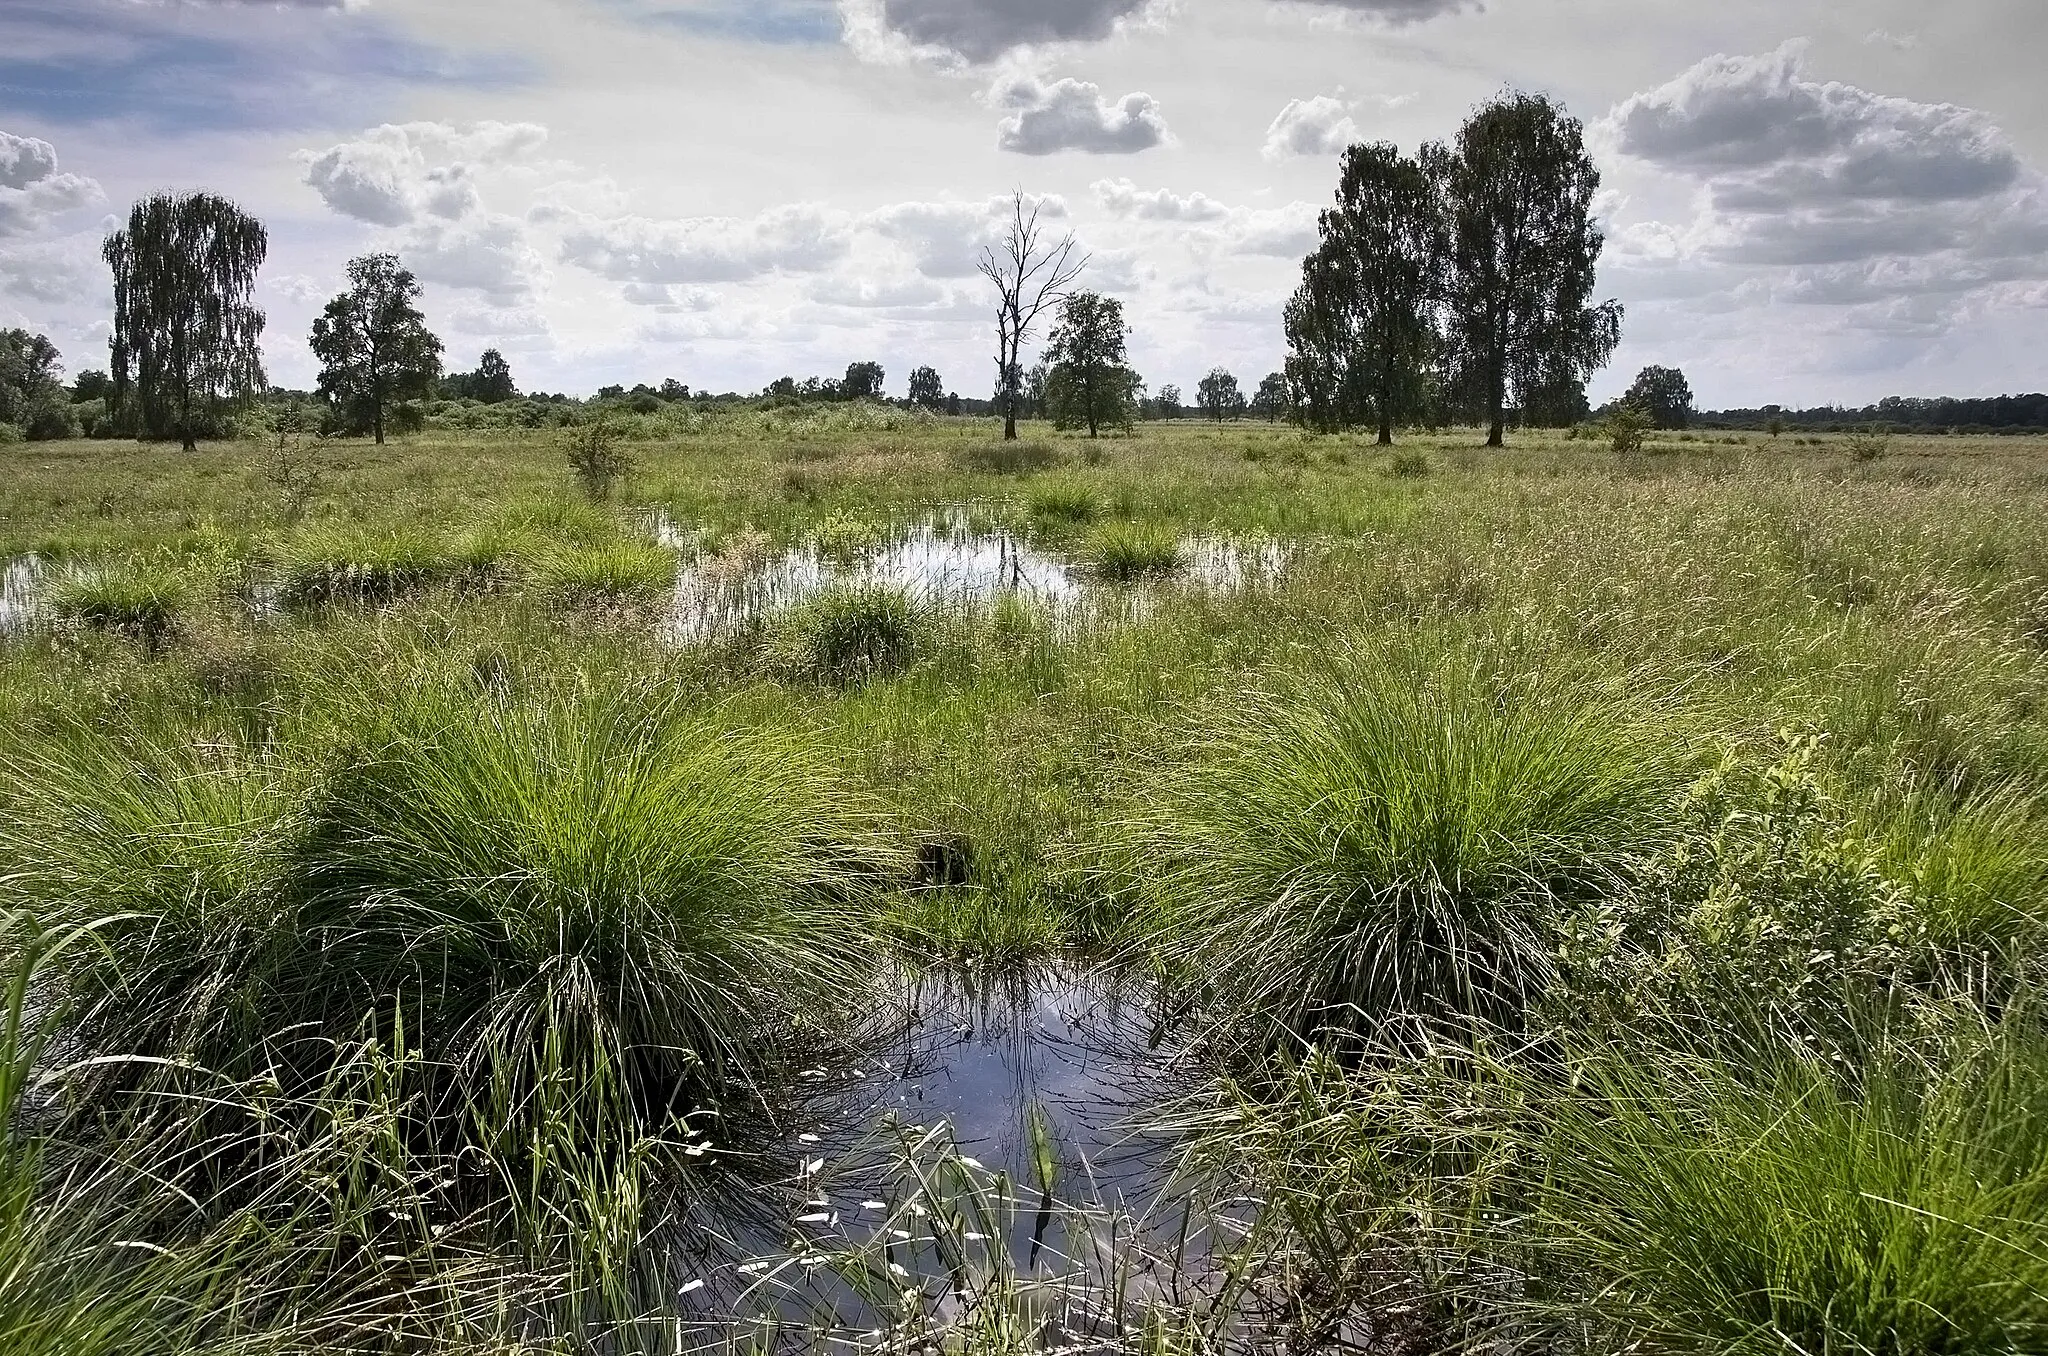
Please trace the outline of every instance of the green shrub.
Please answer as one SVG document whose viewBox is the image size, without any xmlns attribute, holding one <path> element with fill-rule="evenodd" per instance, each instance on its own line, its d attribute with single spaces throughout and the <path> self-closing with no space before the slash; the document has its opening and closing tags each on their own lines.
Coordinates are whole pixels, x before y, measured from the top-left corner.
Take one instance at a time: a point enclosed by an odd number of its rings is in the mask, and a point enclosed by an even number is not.
<svg viewBox="0 0 2048 1356">
<path fill-rule="evenodd" d="M 1645 1051 L 1606 1057 L 1579 1071 L 1574 1091 L 1546 1106 L 1542 1181 L 1531 1224 L 1570 1327 L 1596 1315 L 1593 1349 L 1719 1352 L 1748 1356 L 1791 1352 L 2012 1354 L 2041 1351 L 2048 1342 L 2048 1049 L 2016 1027 L 1931 1068 L 1909 1053 L 1887 1050 L 1851 1087 L 1823 1060 L 1780 1055 L 1778 1067 L 1753 1073 L 1681 1053 Z"/>
<path fill-rule="evenodd" d="M 1021 476 L 1043 471 L 1058 465 L 1063 458 L 1051 444 L 1039 441 L 1018 440 L 975 443 L 955 449 L 951 456 L 951 464 L 958 471 Z"/>
<path fill-rule="evenodd" d="M 1149 575 L 1168 574 L 1180 569 L 1185 562 L 1179 539 L 1169 528 L 1120 522 L 1106 525 L 1095 533 L 1085 546 L 1084 557 L 1091 570 L 1104 578 L 1127 581 Z"/>
<path fill-rule="evenodd" d="M 1635 456 L 1643 451 L 1647 436 L 1656 425 L 1649 415 L 1634 406 L 1622 405 L 1615 408 L 1603 421 L 1602 427 L 1609 439 L 1614 453 L 1623 456 Z"/>
<path fill-rule="evenodd" d="M 91 628 L 130 636 L 153 648 L 171 635 L 190 596 L 185 580 L 167 571 L 162 562 L 129 561 L 119 565 L 100 565 L 59 579 L 50 596 L 56 615 Z"/>
<path fill-rule="evenodd" d="M 381 531 L 345 527 L 318 529 L 289 538 L 277 552 L 281 569 L 280 602 L 291 608 L 343 603 L 382 604 L 418 591 L 447 576 L 451 561 L 438 543 L 420 533 L 402 529 Z"/>
<path fill-rule="evenodd" d="M 1223 1011 L 1263 1015 L 1299 1036 L 1410 1015 L 1473 1014 L 1510 1022 L 1549 983 L 1559 900 L 1624 890 L 1679 833 L 1678 803 L 1694 773 L 1689 739 L 1648 697 L 1550 672 L 1487 673 L 1474 655 L 1454 646 L 1392 654 L 1346 654 L 1284 696 L 1251 697 L 1220 713 L 1189 768 L 1176 768 L 1162 788 L 1156 817 L 1139 841 L 1162 900 L 1147 926 L 1152 949 L 1171 975 L 1208 992 Z"/>
<path fill-rule="evenodd" d="M 776 621 L 770 642 L 771 656 L 779 670 L 809 681 L 852 686 L 902 671 L 914 660 L 926 621 L 926 610 L 901 589 L 879 584 L 852 584 L 830 588 L 785 613 Z"/>
</svg>

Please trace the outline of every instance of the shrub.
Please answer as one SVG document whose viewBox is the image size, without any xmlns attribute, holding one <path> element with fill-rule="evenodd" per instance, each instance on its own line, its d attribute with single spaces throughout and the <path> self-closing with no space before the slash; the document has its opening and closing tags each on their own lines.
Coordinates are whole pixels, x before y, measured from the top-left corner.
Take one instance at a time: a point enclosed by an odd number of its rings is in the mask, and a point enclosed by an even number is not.
<svg viewBox="0 0 2048 1356">
<path fill-rule="evenodd" d="M 57 615 L 94 629 L 131 636 L 152 649 L 170 636 L 189 597 L 185 581 L 165 571 L 164 565 L 132 561 L 119 565 L 102 565 L 62 578 L 53 589 L 51 601 Z"/>
<path fill-rule="evenodd" d="M 1046 442 L 1018 440 L 968 444 L 955 450 L 950 457 L 953 467 L 959 471 L 1021 476 L 1043 471 L 1058 465 L 1062 458 L 1057 450 Z"/>
<path fill-rule="evenodd" d="M 0 421 L 0 446 L 9 446 L 18 444 L 24 441 L 23 431 L 19 426 L 11 422 Z"/>
<path fill-rule="evenodd" d="M 1087 544 L 1084 555 L 1089 568 L 1101 577 L 1127 582 L 1148 575 L 1168 574 L 1180 569 L 1185 562 L 1178 537 L 1170 529 L 1133 523 L 1112 523 L 1098 530 Z"/>
<path fill-rule="evenodd" d="M 925 610 L 901 589 L 879 584 L 849 584 L 828 589 L 787 612 L 777 622 L 771 640 L 771 657 L 780 670 L 806 680 L 838 685 L 856 685 L 904 670 L 913 661 L 926 620 Z"/>
<path fill-rule="evenodd" d="M 1222 713 L 1188 769 L 1176 770 L 1143 843 L 1165 901 L 1148 927 L 1152 948 L 1171 974 L 1210 992 L 1224 1010 L 1262 1015 L 1299 1036 L 1407 1015 L 1474 1014 L 1511 1021 L 1550 980 L 1553 918 L 1560 898 L 1623 890 L 1677 834 L 1676 805 L 1692 776 L 1690 743 L 1648 699 L 1543 671 L 1492 675 L 1457 646 L 1434 652 L 1344 656 L 1285 696 L 1253 697 Z"/>
<path fill-rule="evenodd" d="M 383 604 L 426 587 L 447 575 L 451 562 L 439 545 L 420 533 L 400 529 L 384 531 L 344 527 L 314 530 L 288 539 L 278 553 L 281 570 L 280 602 L 287 607 L 306 607 L 342 603 Z"/>
<path fill-rule="evenodd" d="M 1579 1073 L 1576 1091 L 1548 1107 L 1542 1185 L 1535 1202 L 1534 1233 L 1575 1328 L 1587 1309 L 1603 1323 L 1594 1349 L 1714 1351 L 1749 1356 L 1786 1352 L 2017 1353 L 2041 1350 L 2048 1337 L 2048 1050 L 2017 1028 L 1931 1066 L 1900 1050 L 1886 1050 L 1851 1088 L 1822 1060 L 1789 1056 L 1757 1075 L 1681 1053 L 1648 1051 L 1597 1060 Z"/>
<path fill-rule="evenodd" d="M 567 460 L 573 474 L 586 497 L 594 503 L 609 499 L 615 484 L 632 470 L 634 463 L 632 453 L 622 445 L 620 431 L 611 423 L 607 413 L 601 410 L 596 416 L 572 428 L 567 435 Z"/>
<path fill-rule="evenodd" d="M 1656 426 L 1650 416 L 1634 406 L 1622 405 L 1614 409 L 1603 422 L 1603 428 L 1610 440 L 1612 449 L 1617 455 L 1632 456 L 1642 453 L 1647 435 Z"/>
<path fill-rule="evenodd" d="M 1891 440 L 1888 434 L 1880 432 L 1859 432 L 1844 439 L 1843 445 L 1853 463 L 1868 464 L 1876 462 L 1887 456 L 1891 449 Z"/>
</svg>

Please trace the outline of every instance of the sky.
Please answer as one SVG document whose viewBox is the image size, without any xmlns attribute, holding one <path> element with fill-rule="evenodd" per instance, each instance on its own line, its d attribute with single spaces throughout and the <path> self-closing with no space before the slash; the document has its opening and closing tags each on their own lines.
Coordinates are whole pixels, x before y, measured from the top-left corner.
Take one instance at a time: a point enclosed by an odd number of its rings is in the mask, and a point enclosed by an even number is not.
<svg viewBox="0 0 2048 1356">
<path fill-rule="evenodd" d="M 1124 301 L 1134 364 L 1154 390 L 1226 366 L 1249 387 L 1285 357 L 1280 315 L 1350 142 L 1449 140 L 1475 105 L 1510 88 L 1548 93 L 1580 119 L 1602 175 L 1600 295 L 1626 306 L 1622 346 L 1592 392 L 1610 397 L 1648 363 L 1683 368 L 1703 408 L 1868 403 L 1888 394 L 1979 396 L 2048 388 L 2048 106 L 2038 75 L 2048 19 L 2040 0 L 1278 0 L 0 0 L 0 323 L 49 333 L 72 371 L 105 366 L 111 289 L 98 247 L 139 196 L 160 190 L 222 192 L 265 221 L 272 243 L 259 288 L 272 382 L 310 388 L 316 371 L 305 336 L 354 255 L 389 250 L 414 270 L 452 370 L 500 348 L 523 389 L 575 392 L 675 378 L 697 389 L 756 391 L 778 376 L 838 375 L 852 361 L 881 361 L 896 394 L 922 364 L 963 395 L 987 395 L 995 376 L 991 291 L 973 267 L 1020 191 L 1091 258 L 1082 285 Z"/>
</svg>

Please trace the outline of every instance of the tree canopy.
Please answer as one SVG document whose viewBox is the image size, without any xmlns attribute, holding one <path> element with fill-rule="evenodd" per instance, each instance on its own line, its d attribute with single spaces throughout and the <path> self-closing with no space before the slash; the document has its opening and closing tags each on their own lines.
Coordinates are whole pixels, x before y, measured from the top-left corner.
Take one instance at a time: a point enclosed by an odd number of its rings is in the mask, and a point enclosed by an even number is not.
<svg viewBox="0 0 2048 1356">
<path fill-rule="evenodd" d="M 201 193 L 182 196 L 161 193 L 135 204 L 126 228 L 107 237 L 101 251 L 113 274 L 115 309 L 110 351 L 115 415 L 149 438 L 177 438 L 190 451 L 198 438 L 225 432 L 226 416 L 265 388 L 260 342 L 266 317 L 251 301 L 257 275 L 267 253 L 267 234 L 261 223 L 224 197 Z"/>
<path fill-rule="evenodd" d="M 1219 423 L 1228 418 L 1236 418 L 1244 412 L 1247 403 L 1235 376 L 1225 369 L 1216 368 L 1202 378 L 1197 387 L 1197 406 L 1210 418 Z"/>
<path fill-rule="evenodd" d="M 1449 242 L 1443 289 L 1444 332 L 1452 386 L 1470 393 L 1489 425 L 1488 446 L 1501 446 L 1511 397 L 1520 400 L 1585 379 L 1605 363 L 1619 342 L 1621 307 L 1615 303 L 1591 304 L 1603 239 L 1590 217 L 1601 176 L 1584 147 L 1583 126 L 1544 96 L 1515 93 L 1484 103 L 1466 122 L 1453 146 L 1425 146 L 1423 162 L 1440 184 L 1448 214 Z"/>
<path fill-rule="evenodd" d="M 1065 430 L 1085 427 L 1093 438 L 1105 426 L 1127 430 L 1135 420 L 1139 378 L 1128 366 L 1127 341 L 1130 331 L 1120 301 L 1091 292 L 1077 292 L 1064 299 L 1048 345 L 1044 399 L 1056 427 Z"/>
<path fill-rule="evenodd" d="M 1071 232 L 1057 242 L 1047 241 L 1040 223 L 1041 207 L 1028 204 L 1021 191 L 1013 199 L 1011 220 L 1001 241 L 983 249 L 977 270 L 997 289 L 998 344 L 996 397 L 1004 416 L 1004 439 L 1014 441 L 1024 375 L 1022 348 L 1039 318 L 1049 308 L 1061 301 L 1088 264 L 1087 256 L 1077 257 L 1078 244 Z"/>
<path fill-rule="evenodd" d="M 1693 392 L 1681 369 L 1652 365 L 1646 367 L 1639 373 L 1621 402 L 1643 412 L 1658 430 L 1682 430 L 1689 426 L 1694 414 Z"/>
<path fill-rule="evenodd" d="M 908 390 L 908 399 L 913 406 L 935 411 L 943 408 L 946 396 L 944 385 L 939 373 L 931 366 L 919 366 L 910 374 Z"/>
<path fill-rule="evenodd" d="M 373 254 L 353 260 L 348 267 L 349 288 L 330 302 L 312 327 L 311 348 L 323 364 L 317 391 L 329 405 L 337 428 L 350 433 L 371 432 L 381 446 L 393 407 L 400 402 L 427 399 L 434 394 L 441 369 L 442 342 L 428 330 L 416 304 L 420 284 L 393 254 Z"/>
<path fill-rule="evenodd" d="M 70 396 L 61 383 L 60 352 L 46 336 L 21 329 L 0 330 L 0 421 L 30 439 L 54 439 L 73 436 L 78 429 L 70 408 Z"/>
<path fill-rule="evenodd" d="M 848 400 L 879 400 L 884 399 L 885 369 L 880 363 L 869 361 L 850 363 L 841 385 L 841 396 Z"/>
</svg>

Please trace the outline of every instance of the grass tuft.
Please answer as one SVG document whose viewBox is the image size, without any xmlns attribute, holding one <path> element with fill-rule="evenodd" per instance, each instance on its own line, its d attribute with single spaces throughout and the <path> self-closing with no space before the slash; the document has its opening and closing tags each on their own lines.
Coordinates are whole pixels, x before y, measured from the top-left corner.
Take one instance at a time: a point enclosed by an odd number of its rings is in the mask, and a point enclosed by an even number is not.
<svg viewBox="0 0 2048 1356">
<path fill-rule="evenodd" d="M 926 609 L 903 590 L 883 584 L 859 583 L 831 587 L 777 618 L 770 639 L 771 656 L 777 668 L 805 680 L 840 686 L 855 686 L 903 671 L 914 661 L 926 623 Z"/>
<path fill-rule="evenodd" d="M 278 554 L 282 572 L 279 601 L 287 607 L 313 607 L 334 604 L 383 604 L 424 589 L 449 573 L 450 561 L 438 542 L 423 534 L 402 527 L 382 531 L 328 527 L 289 538 Z"/>
<path fill-rule="evenodd" d="M 1184 556 L 1177 536 L 1170 529 L 1132 523 L 1112 523 L 1098 530 L 1087 543 L 1084 552 L 1086 563 L 1096 574 L 1112 580 L 1129 581 L 1149 575 L 1171 574 L 1183 566 Z"/>
<path fill-rule="evenodd" d="M 153 648 L 171 635 L 177 627 L 179 616 L 189 602 L 189 591 L 184 581 L 158 565 L 133 560 L 117 565 L 100 565 L 61 579 L 52 591 L 52 605 L 58 616 L 90 628 L 130 636 Z"/>
</svg>

